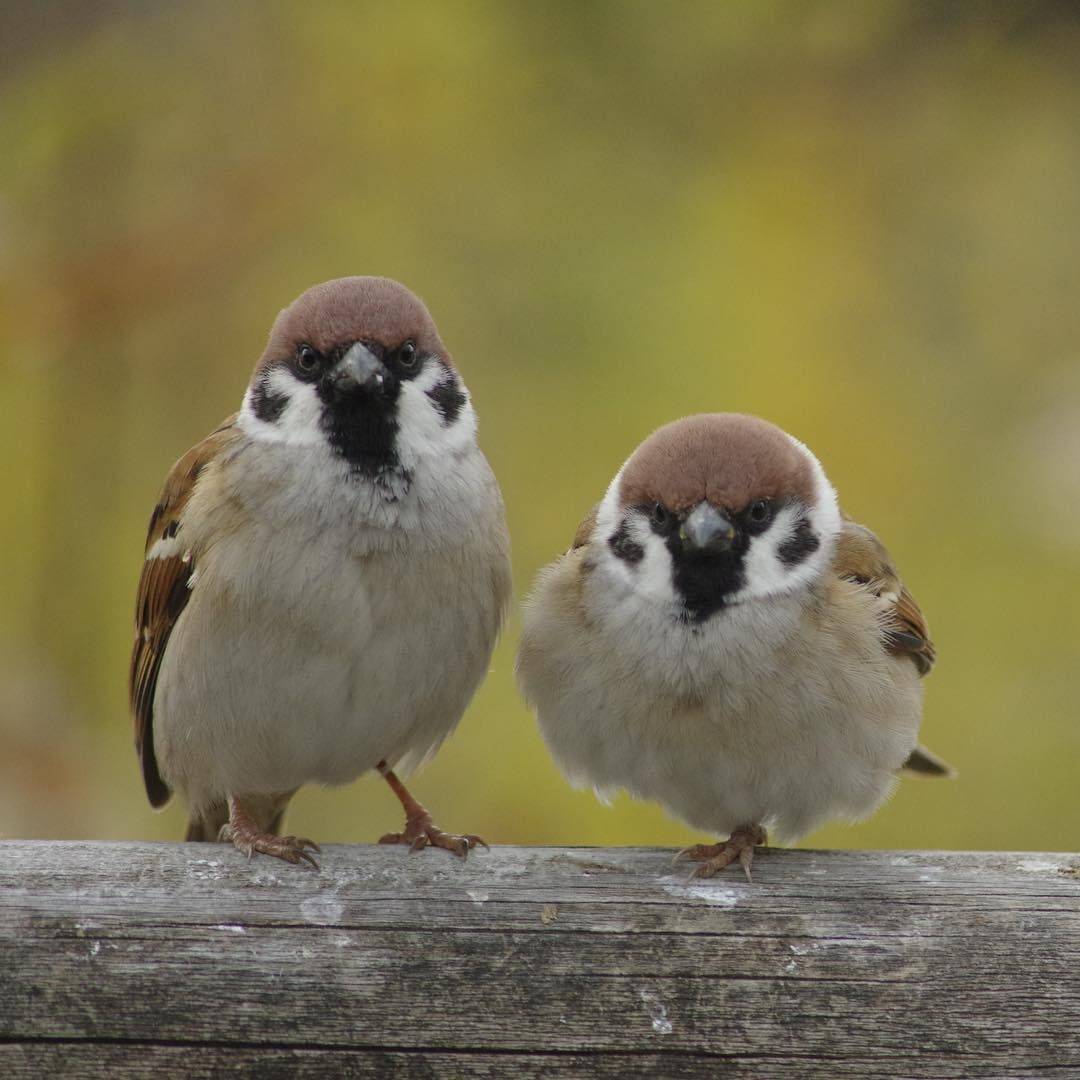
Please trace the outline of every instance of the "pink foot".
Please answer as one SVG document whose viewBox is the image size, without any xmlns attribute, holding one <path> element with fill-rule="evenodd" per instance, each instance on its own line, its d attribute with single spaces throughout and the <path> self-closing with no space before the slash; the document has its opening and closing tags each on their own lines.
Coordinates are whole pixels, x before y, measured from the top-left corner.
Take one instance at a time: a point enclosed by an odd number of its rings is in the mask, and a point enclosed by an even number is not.
<svg viewBox="0 0 1080 1080">
<path fill-rule="evenodd" d="M 380 838 L 379 844 L 407 844 L 412 852 L 420 851 L 428 846 L 432 846 L 448 850 L 464 858 L 472 848 L 479 846 L 488 847 L 487 843 L 479 836 L 468 834 L 459 835 L 445 832 L 435 825 L 430 814 L 425 810 L 419 814 L 407 817 L 404 832 L 388 833 Z"/>
<path fill-rule="evenodd" d="M 309 839 L 295 836 L 281 836 L 260 831 L 252 819 L 235 798 L 229 798 L 230 820 L 219 831 L 219 841 L 231 842 L 249 858 L 256 852 L 279 858 L 294 865 L 304 863 L 318 869 L 318 864 L 306 849 L 320 852 L 319 846 Z"/>
<path fill-rule="evenodd" d="M 734 830 L 726 842 L 709 845 L 698 844 L 684 849 L 676 855 L 675 860 L 686 859 L 702 863 L 691 873 L 691 878 L 709 878 L 738 859 L 744 871 L 748 882 L 752 880 L 751 871 L 755 847 L 764 844 L 767 838 L 765 829 L 757 825 L 746 825 Z"/>
</svg>

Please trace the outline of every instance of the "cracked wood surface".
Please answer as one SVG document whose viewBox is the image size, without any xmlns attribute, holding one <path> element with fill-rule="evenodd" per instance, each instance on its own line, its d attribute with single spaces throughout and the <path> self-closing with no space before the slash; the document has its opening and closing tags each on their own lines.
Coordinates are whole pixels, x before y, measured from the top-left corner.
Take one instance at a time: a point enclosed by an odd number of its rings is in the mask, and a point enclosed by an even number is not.
<svg viewBox="0 0 1080 1080">
<path fill-rule="evenodd" d="M 445 854 L 369 846 L 327 846 L 316 873 L 209 844 L 0 842 L 0 1076 L 210 1077 L 235 1069 L 261 1076 L 602 1077 L 923 1077 L 1080 1076 L 1080 854 L 765 851 L 755 863 L 753 885 L 734 870 L 708 882 L 687 882 L 687 866 L 671 867 L 669 850 L 498 847 L 461 862 Z"/>
</svg>

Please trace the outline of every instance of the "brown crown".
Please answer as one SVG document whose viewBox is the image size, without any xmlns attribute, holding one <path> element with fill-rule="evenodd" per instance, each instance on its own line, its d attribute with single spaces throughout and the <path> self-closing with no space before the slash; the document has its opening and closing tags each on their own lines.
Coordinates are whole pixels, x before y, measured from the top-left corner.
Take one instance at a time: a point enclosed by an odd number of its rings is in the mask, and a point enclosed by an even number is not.
<svg viewBox="0 0 1080 1080">
<path fill-rule="evenodd" d="M 257 370 L 291 355 L 300 343 L 307 343 L 322 352 L 360 340 L 377 343 L 391 349 L 411 338 L 422 353 L 435 353 L 448 363 L 452 363 L 430 314 L 421 300 L 400 283 L 388 278 L 355 276 L 330 281 L 311 287 L 279 313 L 272 327 L 267 346 L 257 366 Z"/>
<path fill-rule="evenodd" d="M 777 426 L 756 417 L 737 413 L 700 414 L 677 420 L 658 429 L 639 446 L 626 465 L 620 484 L 620 502 L 623 507 L 658 501 L 671 510 L 682 511 L 707 500 L 718 508 L 738 512 L 754 499 L 796 497 L 811 507 L 814 503 L 814 475 L 809 457 Z"/>
</svg>

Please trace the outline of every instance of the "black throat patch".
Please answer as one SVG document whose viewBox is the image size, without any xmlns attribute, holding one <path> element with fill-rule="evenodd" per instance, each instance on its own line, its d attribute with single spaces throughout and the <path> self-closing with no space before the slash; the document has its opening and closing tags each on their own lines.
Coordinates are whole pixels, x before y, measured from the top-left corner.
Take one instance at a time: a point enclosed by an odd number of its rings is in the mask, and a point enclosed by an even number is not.
<svg viewBox="0 0 1080 1080">
<path fill-rule="evenodd" d="M 726 606 L 728 598 L 743 588 L 746 580 L 744 565 L 745 544 L 722 553 L 688 552 L 669 544 L 673 561 L 673 584 L 682 598 L 689 618 L 694 622 L 703 622 Z"/>
<path fill-rule="evenodd" d="M 388 380 L 385 391 L 379 392 L 356 390 L 340 395 L 328 384 L 320 383 L 316 391 L 323 404 L 321 425 L 333 450 L 348 462 L 353 472 L 372 478 L 402 471 L 396 447 L 398 430 L 397 405 L 399 386 L 396 380 Z"/>
<path fill-rule="evenodd" d="M 365 408 L 362 404 L 353 403 L 351 407 L 342 405 L 323 411 L 322 425 L 332 449 L 349 463 L 353 471 L 366 476 L 374 476 L 400 469 L 400 461 L 396 450 L 397 422 L 393 414 L 381 410 Z"/>
</svg>

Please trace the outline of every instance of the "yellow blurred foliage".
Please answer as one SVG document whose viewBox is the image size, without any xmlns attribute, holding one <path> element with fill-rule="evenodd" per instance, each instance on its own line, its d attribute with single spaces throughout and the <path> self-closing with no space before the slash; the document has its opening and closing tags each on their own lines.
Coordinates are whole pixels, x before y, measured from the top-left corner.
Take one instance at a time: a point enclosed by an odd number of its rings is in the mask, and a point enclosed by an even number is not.
<svg viewBox="0 0 1080 1080">
<path fill-rule="evenodd" d="M 911 782 L 868 824 L 829 827 L 808 844 L 870 847 L 1075 849 L 1080 841 L 1080 257 L 1080 16 L 1072 5 L 1049 3 L 832 2 L 260 4 L 130 5 L 50 2 L 2 13 L 0 271 L 3 604 L 0 609 L 0 836 L 177 838 L 183 811 L 149 812 L 132 749 L 124 681 L 146 520 L 170 463 L 236 407 L 275 312 L 311 283 L 354 272 L 396 276 L 426 298 L 474 394 L 484 447 L 503 485 L 514 541 L 517 594 L 567 541 L 625 456 L 653 427 L 690 411 L 729 409 L 760 413 L 799 435 L 822 459 L 849 510 L 884 536 L 931 622 L 941 659 L 928 683 L 924 740 L 961 770 L 955 783 Z M 573 792 L 556 772 L 512 683 L 516 615 L 463 726 L 414 785 L 442 823 L 502 842 L 682 844 L 695 838 L 656 807 Z M 302 792 L 290 818 L 296 831 L 330 841 L 368 841 L 398 824 L 398 805 L 371 776 L 344 790 Z"/>
</svg>

